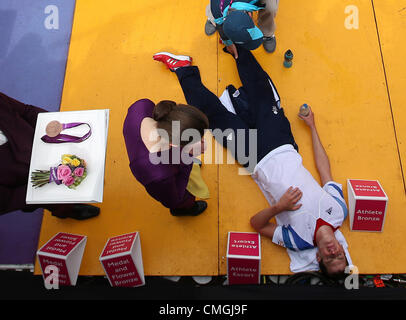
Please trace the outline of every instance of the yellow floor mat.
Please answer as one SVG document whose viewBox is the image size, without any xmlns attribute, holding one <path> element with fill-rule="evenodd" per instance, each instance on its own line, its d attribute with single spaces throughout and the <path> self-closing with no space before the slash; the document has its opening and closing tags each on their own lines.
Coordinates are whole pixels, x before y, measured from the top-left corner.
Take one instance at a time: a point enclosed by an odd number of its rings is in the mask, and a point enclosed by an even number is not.
<svg viewBox="0 0 406 320">
<path fill-rule="evenodd" d="M 359 29 L 347 29 L 344 23 L 349 14 L 345 13 L 346 4 L 341 1 L 325 1 L 321 0 L 305 1 L 285 0 L 280 2 L 277 18 L 277 51 L 268 55 L 261 46 L 253 53 L 274 81 L 281 96 L 282 106 L 291 123 L 292 129 L 306 168 L 319 180 L 313 158 L 310 131 L 297 116 L 300 104 L 307 103 L 312 106 L 321 139 L 330 158 L 333 178 L 344 186 L 344 192 L 347 200 L 346 179 L 378 179 L 389 196 L 389 205 L 383 233 L 370 233 L 350 232 L 348 219 L 341 229 L 347 240 L 353 261 L 361 273 L 387 273 L 404 272 L 406 255 L 403 249 L 403 230 L 406 224 L 406 218 L 403 213 L 406 204 L 401 172 L 381 57 L 373 10 L 371 1 L 353 1 L 359 12 Z M 259 189 L 249 176 L 238 176 L 236 167 L 222 165 L 220 169 L 219 186 L 219 217 L 220 221 L 219 238 L 221 273 L 226 273 L 226 235 L 228 231 L 252 231 L 249 225 L 249 217 L 268 205 Z M 262 258 L 261 273 L 266 274 L 289 274 L 289 259 L 285 250 L 275 245 L 268 239 L 262 239 Z M 230 56 L 223 53 L 219 48 L 219 93 L 229 84 L 240 85 L 234 61 Z M 290 48 L 294 55 L 292 69 L 283 68 L 284 54 Z M 401 97 L 402 69 L 396 64 L 398 60 L 393 59 L 391 68 L 399 70 L 393 76 L 396 82 L 399 74 L 399 101 Z M 391 43 L 405 47 L 399 33 Z M 381 18 L 391 25 L 391 15 Z M 387 1 L 381 1 L 382 7 L 386 7 Z M 387 29 L 388 34 L 395 34 Z M 403 121 L 399 114 L 398 121 Z"/>
<path fill-rule="evenodd" d="M 142 1 L 138 0 L 114 2 L 106 1 L 77 1 L 61 108 L 61 111 L 110 108 L 110 124 L 107 151 L 104 196 L 100 217 L 91 220 L 79 222 L 69 219 L 61 221 L 48 215 L 44 216 L 39 246 L 60 231 L 88 235 L 88 240 L 79 274 L 99 275 L 104 274 L 98 258 L 108 237 L 135 231 L 140 232 L 145 275 L 218 275 L 218 215 L 217 166 L 203 166 L 202 172 L 210 190 L 209 209 L 199 217 L 173 217 L 166 208 L 149 196 L 143 187 L 132 176 L 122 133 L 123 123 L 129 106 L 138 99 L 148 98 L 157 103 L 165 98 L 185 103 L 184 97 L 175 75 L 158 62 L 152 59 L 153 54 L 160 51 L 166 51 L 191 55 L 206 75 L 206 83 L 211 90 L 217 90 L 217 41 L 215 37 L 206 39 L 203 32 L 205 3 L 202 1 L 187 7 L 185 1 Z"/>
<path fill-rule="evenodd" d="M 223 52 L 217 36 L 206 37 L 204 31 L 206 0 L 189 2 L 184 0 L 163 1 L 129 0 L 117 2 L 88 0 L 77 2 L 62 101 L 61 111 L 110 108 L 110 124 L 107 154 L 104 202 L 100 205 L 102 212 L 99 218 L 81 222 L 53 218 L 48 214 L 44 216 L 39 247 L 59 231 L 88 235 L 88 240 L 80 271 L 82 275 L 103 275 L 98 257 L 108 237 L 140 230 L 145 275 L 214 275 L 226 273 L 226 244 L 228 231 L 250 231 L 249 218 L 268 204 L 251 177 L 238 175 L 238 165 L 203 165 L 202 172 L 210 190 L 209 210 L 197 218 L 176 218 L 150 197 L 130 173 L 122 131 L 122 126 L 128 107 L 137 99 L 148 98 L 156 102 L 165 99 L 185 102 L 175 75 L 151 58 L 155 52 L 166 51 L 193 56 L 195 65 L 199 66 L 203 81 L 210 90 L 220 95 L 228 84 L 240 85 L 233 58 Z M 404 81 L 402 54 L 405 50 L 403 42 L 406 1 L 355 0 L 350 3 L 359 10 L 359 30 L 345 28 L 346 4 L 339 0 L 317 0 L 309 1 L 283 0 L 280 4 L 277 20 L 277 51 L 268 55 L 262 47 L 254 51 L 256 57 L 275 82 L 306 167 L 318 179 L 312 153 L 310 132 L 296 116 L 300 104 L 307 103 L 313 107 L 322 141 L 330 158 L 334 180 L 343 184 L 346 197 L 346 179 L 379 179 L 389 198 L 389 205 L 383 233 L 350 232 L 348 220 L 341 229 L 347 240 L 353 261 L 361 273 L 406 273 L 406 252 L 403 248 L 403 230 L 406 226 L 406 218 L 403 214 L 406 202 L 403 180 L 391 110 L 391 102 L 402 159 L 406 155 L 403 141 L 405 126 L 402 117 L 402 85 Z M 262 238 L 262 274 L 289 274 L 289 260 L 285 250 Z M 389 99 L 372 3 L 375 7 L 390 93 Z M 293 68 L 283 68 L 283 55 L 288 48 L 294 52 Z"/>
</svg>

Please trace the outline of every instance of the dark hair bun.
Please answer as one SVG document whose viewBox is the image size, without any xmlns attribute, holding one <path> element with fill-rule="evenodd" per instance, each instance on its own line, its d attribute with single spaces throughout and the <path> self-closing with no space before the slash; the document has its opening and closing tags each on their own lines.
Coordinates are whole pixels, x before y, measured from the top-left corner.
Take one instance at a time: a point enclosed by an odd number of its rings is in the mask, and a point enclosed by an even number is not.
<svg viewBox="0 0 406 320">
<path fill-rule="evenodd" d="M 167 100 L 163 100 L 156 105 L 153 112 L 153 119 L 156 121 L 165 121 L 165 119 L 171 112 L 176 105 L 177 104 L 173 101 Z"/>
</svg>

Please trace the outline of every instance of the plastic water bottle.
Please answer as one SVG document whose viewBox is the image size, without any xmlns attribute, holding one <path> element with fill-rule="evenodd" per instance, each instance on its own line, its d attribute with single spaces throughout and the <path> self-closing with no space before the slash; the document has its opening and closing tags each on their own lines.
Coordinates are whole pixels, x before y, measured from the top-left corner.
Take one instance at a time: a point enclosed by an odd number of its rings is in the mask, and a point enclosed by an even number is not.
<svg viewBox="0 0 406 320">
<path fill-rule="evenodd" d="M 308 115 L 309 115 L 310 111 L 310 109 L 308 105 L 306 104 L 304 104 L 300 107 L 299 114 L 305 117 Z"/>
</svg>

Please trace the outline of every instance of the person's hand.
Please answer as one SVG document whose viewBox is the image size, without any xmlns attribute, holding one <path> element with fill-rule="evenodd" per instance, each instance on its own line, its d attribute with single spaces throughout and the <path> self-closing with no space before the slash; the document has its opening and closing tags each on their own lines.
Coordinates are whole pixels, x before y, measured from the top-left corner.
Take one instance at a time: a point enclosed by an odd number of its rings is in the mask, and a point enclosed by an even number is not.
<svg viewBox="0 0 406 320">
<path fill-rule="evenodd" d="M 311 128 L 315 126 L 314 115 L 310 107 L 309 108 L 309 114 L 306 116 L 300 115 L 299 113 L 299 118 L 301 119 Z"/>
<path fill-rule="evenodd" d="M 202 153 L 203 155 L 207 148 L 203 137 L 200 141 L 187 147 L 190 148 L 189 153 L 191 156 L 196 157 L 200 156 Z"/>
<path fill-rule="evenodd" d="M 303 204 L 297 204 L 297 202 L 301 199 L 302 195 L 301 189 L 297 188 L 289 187 L 289 188 L 280 199 L 277 204 L 278 205 L 281 212 L 284 211 L 294 211 L 299 209 L 302 205 Z"/>
<path fill-rule="evenodd" d="M 203 137 L 200 144 L 200 153 L 203 154 L 204 154 L 207 148 L 207 146 Z"/>
<path fill-rule="evenodd" d="M 232 54 L 235 58 L 236 59 L 238 58 L 238 54 L 237 49 L 235 45 L 236 44 L 233 44 L 226 47 L 226 48 L 228 52 Z"/>
</svg>

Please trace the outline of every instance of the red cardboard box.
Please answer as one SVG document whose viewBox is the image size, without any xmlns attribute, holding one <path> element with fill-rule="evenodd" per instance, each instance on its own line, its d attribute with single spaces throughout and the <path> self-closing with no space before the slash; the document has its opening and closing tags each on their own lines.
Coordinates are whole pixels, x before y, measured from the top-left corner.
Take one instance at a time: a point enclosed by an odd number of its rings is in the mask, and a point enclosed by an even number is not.
<svg viewBox="0 0 406 320">
<path fill-rule="evenodd" d="M 135 287 L 145 285 L 144 273 L 139 232 L 135 232 L 110 238 L 107 242 L 100 256 L 100 261 L 107 276 L 111 286 L 116 287 Z"/>
<path fill-rule="evenodd" d="M 57 234 L 38 250 L 37 255 L 44 280 L 44 282 L 48 275 L 45 271 L 48 266 L 54 266 L 58 268 L 58 285 L 74 286 L 76 283 L 84 251 L 86 244 L 87 238 L 86 236 L 64 233 L 61 232 Z"/>
<path fill-rule="evenodd" d="M 238 284 L 260 284 L 260 267 L 261 255 L 260 236 L 258 233 L 238 232 L 229 232 L 228 235 L 227 260 L 227 277 L 229 285 Z"/>
<path fill-rule="evenodd" d="M 350 223 L 351 230 L 355 231 L 359 231 L 382 232 L 385 220 L 388 198 L 378 180 L 356 180 L 350 179 L 347 181 Z"/>
</svg>

